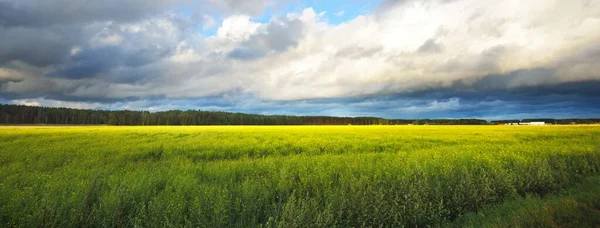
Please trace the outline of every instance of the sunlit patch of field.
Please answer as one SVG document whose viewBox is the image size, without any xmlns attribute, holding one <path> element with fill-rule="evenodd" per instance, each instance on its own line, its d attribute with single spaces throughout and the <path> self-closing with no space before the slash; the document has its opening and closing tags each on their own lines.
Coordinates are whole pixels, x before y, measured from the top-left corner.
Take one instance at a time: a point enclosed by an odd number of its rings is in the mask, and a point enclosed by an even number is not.
<svg viewBox="0 0 600 228">
<path fill-rule="evenodd" d="M 450 224 L 464 215 L 476 213 L 489 206 L 531 195 L 543 197 L 577 185 L 582 179 L 600 175 L 600 126 L 202 126 L 120 127 L 98 126 L 37 126 L 23 127 L 1 126 L 0 131 L 0 223 L 6 226 L 186 226 L 217 227 L 240 226 L 417 226 Z"/>
</svg>

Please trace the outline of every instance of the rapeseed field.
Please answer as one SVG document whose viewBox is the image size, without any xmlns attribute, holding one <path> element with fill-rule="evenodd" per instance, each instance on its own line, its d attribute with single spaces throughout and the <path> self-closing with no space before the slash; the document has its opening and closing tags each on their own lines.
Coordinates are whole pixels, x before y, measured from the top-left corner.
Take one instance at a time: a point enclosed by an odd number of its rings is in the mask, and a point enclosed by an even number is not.
<svg viewBox="0 0 600 228">
<path fill-rule="evenodd" d="M 455 226 L 453 222 L 475 217 L 493 206 L 524 199 L 540 204 L 539 199 L 550 195 L 558 197 L 566 189 L 573 189 L 583 182 L 597 181 L 600 170 L 600 126 L 209 126 L 112 127 L 108 126 L 50 126 L 18 127 L 0 126 L 0 226 L 9 227 L 255 227 L 345 227 L 382 226 L 386 227 Z M 597 199 L 600 193 L 586 192 Z M 489 209 L 500 215 L 499 209 Z"/>
</svg>

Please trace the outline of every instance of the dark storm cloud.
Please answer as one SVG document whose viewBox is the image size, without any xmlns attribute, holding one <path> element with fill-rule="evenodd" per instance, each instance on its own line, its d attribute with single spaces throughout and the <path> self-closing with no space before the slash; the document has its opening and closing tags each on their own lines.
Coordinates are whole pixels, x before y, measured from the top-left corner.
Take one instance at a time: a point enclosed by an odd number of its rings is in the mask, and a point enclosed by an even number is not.
<svg viewBox="0 0 600 228">
<path fill-rule="evenodd" d="M 42 67 L 60 63 L 68 57 L 72 46 L 81 42 L 80 31 L 75 28 L 65 27 L 43 28 L 9 27 L 0 27 L 0 38 L 3 42 L 0 42 L 0 66 L 11 61 L 22 61 L 33 65 Z"/>
<path fill-rule="evenodd" d="M 119 60 L 124 61 L 126 65 L 143 65 L 163 55 L 164 50 L 153 50 L 141 48 L 133 52 L 124 53 L 120 50 L 85 50 L 82 55 L 69 58 L 73 48 L 80 47 L 85 48 L 96 35 L 104 35 L 101 33 L 123 34 L 119 26 L 133 23 L 153 18 L 168 17 L 171 22 L 182 31 L 193 25 L 193 22 L 176 16 L 166 16 L 169 7 L 185 1 L 157 0 L 119 0 L 97 1 L 55 0 L 50 1 L 28 0 L 9 1 L 0 1 L 0 37 L 2 41 L 0 45 L 0 66 L 11 61 L 20 61 L 39 67 L 44 67 L 65 64 L 69 65 L 67 70 L 77 74 L 66 77 L 79 78 L 96 73 L 101 67 L 112 66 Z M 138 34 L 130 34 L 122 39 L 128 39 L 130 45 L 144 45 L 148 46 L 148 42 L 160 46 L 160 37 L 149 41 Z M 81 59 L 86 55 L 95 59 L 86 60 Z M 92 72 L 81 72 L 88 68 Z M 120 57 L 120 54 L 129 54 L 125 57 Z M 73 60 L 77 63 L 67 63 Z M 92 54 L 99 54 L 94 58 Z"/>
<path fill-rule="evenodd" d="M 74 79 L 79 79 L 83 78 L 94 77 L 101 73 L 105 73 L 120 67 L 138 67 L 155 62 L 163 58 L 169 54 L 171 50 L 165 49 L 153 49 L 153 48 L 134 50 L 126 50 L 119 46 L 103 46 L 105 47 L 92 48 L 84 50 L 77 54 L 69 58 L 59 71 L 52 74 L 55 77 L 62 77 Z M 124 76 L 131 78 L 126 75 Z"/>
<path fill-rule="evenodd" d="M 288 101 L 268 101 L 257 99 L 254 95 L 235 92 L 220 96 L 191 99 L 166 99 L 160 96 L 148 97 L 133 97 L 125 99 L 109 99 L 100 97 L 89 99 L 85 99 L 65 93 L 47 93 L 46 98 L 72 101 L 101 102 L 133 102 L 142 101 L 149 107 L 161 107 L 165 109 L 198 109 L 232 111 L 266 114 L 327 115 L 362 116 L 381 116 L 389 118 L 467 118 L 474 117 L 492 119 L 518 115 L 525 117 L 583 117 L 600 111 L 600 90 L 600 81 L 562 82 L 554 81 L 554 71 L 549 69 L 530 69 L 501 74 L 488 75 L 472 81 L 457 81 L 447 87 L 437 87 L 414 92 L 391 94 L 377 94 L 365 97 L 334 98 Z M 537 80 L 548 80 L 547 84 L 535 85 L 519 82 L 529 82 Z"/>
<path fill-rule="evenodd" d="M 491 92 L 496 91 L 517 90 L 524 87 L 535 85 L 553 84 L 556 83 L 555 71 L 550 69 L 539 68 L 535 69 L 527 69 L 514 71 L 506 74 L 490 74 L 474 80 L 473 79 L 454 81 L 452 88 L 461 91 L 470 91 Z"/>
<path fill-rule="evenodd" d="M 26 26 L 43 27 L 60 24 L 83 24 L 98 21 L 108 21 L 125 22 L 142 19 L 163 11 L 170 6 L 183 1 L 161 0 L 109 0 L 97 1 L 61 0 L 5 0 L 0 2 L 0 25 L 9 26 Z"/>
<path fill-rule="evenodd" d="M 89 77 L 93 77 L 98 74 L 112 69 L 122 63 L 122 50 L 117 47 L 102 47 L 104 48 L 91 49 L 85 50 L 69 59 L 69 62 L 65 65 L 63 70 L 58 72 L 54 76 L 60 76 L 73 79 L 79 79 Z"/>
<path fill-rule="evenodd" d="M 595 117 L 600 111 L 600 107 L 597 105 L 600 101 L 598 97 L 589 97 L 579 94 L 541 94 L 514 93 L 505 91 L 492 93 L 472 92 L 453 93 L 449 90 L 445 92 L 411 94 L 400 94 L 380 97 L 366 98 L 362 101 L 353 100 L 349 101 L 331 100 L 331 103 L 344 104 L 337 108 L 349 114 L 360 115 L 383 116 L 389 118 L 403 118 L 407 119 L 418 118 L 469 118 L 502 119 L 508 116 L 516 118 L 543 117 L 565 118 L 570 117 Z"/>
<path fill-rule="evenodd" d="M 594 91 L 594 87 L 600 86 L 600 82 L 566 83 L 542 87 L 525 87 L 514 90 L 505 90 L 492 92 L 480 91 L 459 91 L 451 89 L 389 95 L 383 95 L 368 97 L 317 99 L 302 101 L 257 102 L 250 105 L 235 106 L 234 110 L 256 113 L 267 114 L 325 115 L 344 116 L 373 116 L 410 119 L 419 118 L 482 118 L 490 120 L 508 118 L 540 118 L 545 117 L 554 118 L 595 117 L 600 111 L 600 94 Z"/>
<path fill-rule="evenodd" d="M 540 97 L 561 96 L 565 99 L 578 98 L 600 99 L 600 84 L 600 80 L 572 81 L 574 82 L 562 81 L 556 77 L 555 70 L 540 68 L 536 69 L 529 69 L 519 70 L 505 74 L 492 74 L 473 79 L 453 81 L 450 86 L 440 87 L 425 88 L 421 90 L 399 94 L 401 96 L 415 98 L 423 97 L 431 99 L 445 99 L 453 97 L 458 97 L 462 99 L 477 100 L 492 100 L 497 99 L 518 101 L 535 100 Z"/>
<path fill-rule="evenodd" d="M 542 85 L 513 84 L 513 82 L 525 81 L 547 77 L 553 75 L 553 71 L 548 69 L 532 69 L 512 72 L 505 74 L 488 75 L 470 83 L 458 81 L 449 87 L 427 89 L 420 91 L 385 95 L 381 94 L 363 97 L 333 98 L 289 101 L 265 101 L 257 99 L 248 99 L 246 95 L 246 99 L 230 100 L 219 104 L 219 109 L 264 114 L 321 115 L 348 116 L 377 116 L 389 118 L 483 118 L 489 120 L 511 118 L 579 118 L 596 117 L 600 110 L 600 80 L 596 80 L 576 82 L 560 82 L 556 81 Z"/>
<path fill-rule="evenodd" d="M 600 111 L 600 80 L 575 81 L 571 82 L 560 81 L 556 76 L 553 69 L 533 69 L 519 70 L 505 74 L 492 74 L 469 80 L 457 80 L 449 86 L 436 86 L 410 92 L 387 94 L 378 94 L 362 97 L 311 100 L 307 102 L 316 106 L 326 107 L 321 112 L 346 113 L 352 116 L 383 116 L 389 118 L 479 118 L 491 119 L 548 117 L 552 118 L 587 117 L 596 117 Z M 316 109 L 311 109 L 316 113 L 321 113 Z"/>
<path fill-rule="evenodd" d="M 195 26 L 195 22 L 176 14 L 166 13 L 169 9 L 159 9 L 165 13 L 158 13 L 153 9 L 147 8 L 133 9 L 132 6 L 143 1 L 95 1 L 87 4 L 77 1 L 61 1 L 52 3 L 69 5 L 70 9 L 59 9 L 49 6 L 45 9 L 40 9 L 51 1 L 40 1 L 40 5 L 32 4 L 38 1 L 20 1 L 18 2 L 2 2 L 4 8 L 8 6 L 23 11 L 23 19 L 2 19 L 3 24 L 0 28 L 0 36 L 4 40 L 0 44 L 0 97 L 8 99 L 26 99 L 41 98 L 65 101 L 98 102 L 115 102 L 156 96 L 150 90 L 158 83 L 167 66 L 161 63 L 184 39 L 195 36 L 186 36 L 187 30 Z M 20 73 L 5 80 L 2 75 L 3 71 L 14 70 Z M 167 1 L 157 1 L 158 5 L 167 6 Z M 123 11 L 110 9 L 124 5 Z M 44 11 L 38 15 L 28 14 L 28 12 Z M 97 15 L 83 15 L 89 11 L 94 11 Z M 49 22 L 39 24 L 36 20 Z M 81 10 L 78 14 L 70 10 Z M 133 14 L 128 16 L 119 15 L 129 13 Z M 149 3 L 143 0 L 144 6 Z"/>
</svg>

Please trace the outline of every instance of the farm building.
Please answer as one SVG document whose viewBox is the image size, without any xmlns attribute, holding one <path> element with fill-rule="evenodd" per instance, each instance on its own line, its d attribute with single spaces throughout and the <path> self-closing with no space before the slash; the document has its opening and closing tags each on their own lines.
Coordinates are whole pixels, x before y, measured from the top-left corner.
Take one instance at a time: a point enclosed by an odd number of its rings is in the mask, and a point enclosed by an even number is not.
<svg viewBox="0 0 600 228">
<path fill-rule="evenodd" d="M 545 122 L 523 122 L 519 124 L 522 125 L 534 125 L 538 126 L 545 125 Z"/>
</svg>

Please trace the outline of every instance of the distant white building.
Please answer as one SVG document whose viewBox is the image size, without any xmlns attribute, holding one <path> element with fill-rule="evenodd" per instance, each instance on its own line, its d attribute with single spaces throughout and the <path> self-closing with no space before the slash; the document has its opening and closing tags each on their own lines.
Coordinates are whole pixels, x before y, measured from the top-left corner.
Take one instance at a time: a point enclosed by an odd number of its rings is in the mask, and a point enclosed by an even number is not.
<svg viewBox="0 0 600 228">
<path fill-rule="evenodd" d="M 547 123 L 543 122 L 521 122 L 520 125 L 532 125 L 539 126 L 544 125 Z"/>
</svg>

